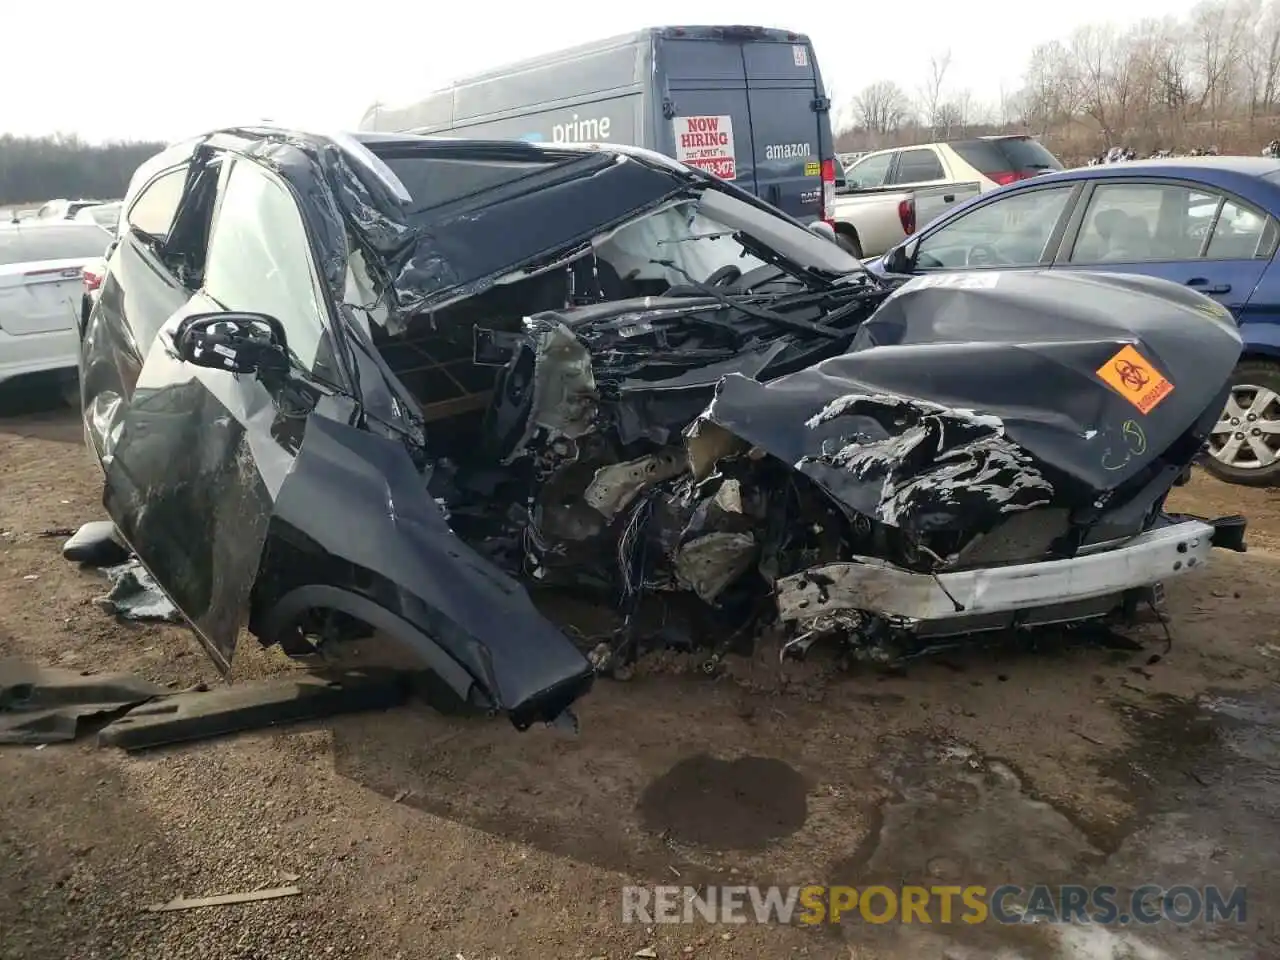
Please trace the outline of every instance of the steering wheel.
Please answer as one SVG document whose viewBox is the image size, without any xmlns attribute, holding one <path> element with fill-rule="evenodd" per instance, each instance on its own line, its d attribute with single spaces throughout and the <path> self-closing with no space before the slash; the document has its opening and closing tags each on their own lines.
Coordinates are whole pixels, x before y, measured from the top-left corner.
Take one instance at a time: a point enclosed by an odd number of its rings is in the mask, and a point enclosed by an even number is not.
<svg viewBox="0 0 1280 960">
<path fill-rule="evenodd" d="M 989 266 L 1002 264 L 1006 262 L 992 243 L 978 243 L 971 246 L 966 255 L 965 266 Z"/>
<path fill-rule="evenodd" d="M 707 285 L 714 286 L 727 285 L 732 283 L 739 279 L 742 275 L 741 269 L 735 264 L 727 264 L 718 268 L 704 281 Z"/>
</svg>

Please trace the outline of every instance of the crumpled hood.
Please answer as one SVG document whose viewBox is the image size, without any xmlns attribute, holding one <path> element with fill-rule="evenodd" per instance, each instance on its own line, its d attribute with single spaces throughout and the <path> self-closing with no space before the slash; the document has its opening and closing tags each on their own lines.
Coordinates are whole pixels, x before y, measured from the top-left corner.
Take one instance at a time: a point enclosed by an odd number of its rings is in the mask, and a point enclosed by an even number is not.
<svg viewBox="0 0 1280 960">
<path fill-rule="evenodd" d="M 247 128 L 256 141 L 236 140 L 235 148 L 273 167 L 308 202 L 301 208 L 320 253 L 320 269 L 335 298 L 344 299 L 351 239 L 360 250 L 390 308 L 403 317 L 481 293 L 506 275 L 521 271 L 539 272 L 585 251 L 592 238 L 698 185 L 695 175 L 670 161 L 643 156 L 643 151 L 592 150 L 503 141 L 456 141 L 397 134 L 315 134 L 272 128 Z M 148 173 L 160 163 L 171 163 L 177 151 L 219 145 L 217 132 L 171 148 L 149 162 Z M 458 185 L 457 159 L 489 163 L 489 175 Z M 316 190 L 317 181 L 328 184 L 329 191 Z"/>
<path fill-rule="evenodd" d="M 493 182 L 467 195 L 441 203 L 430 203 L 431 184 L 415 182 L 431 176 L 431 161 L 445 165 L 451 158 L 448 142 L 436 141 L 425 151 L 421 141 L 363 135 L 345 142 L 345 148 L 316 151 L 348 226 L 370 253 L 391 287 L 394 308 L 405 316 L 480 293 L 501 277 L 518 271 L 543 269 L 583 251 L 593 238 L 693 187 L 689 172 L 610 152 L 558 151 L 523 143 L 493 143 L 484 155 L 495 164 L 528 165 L 528 174 L 508 182 Z M 360 164 L 361 148 L 366 148 L 373 157 Z M 477 156 L 477 146 L 470 143 L 468 156 Z"/>
<path fill-rule="evenodd" d="M 1242 348 L 1231 314 L 1209 299 L 1166 281 L 1130 276 L 1036 272 L 948 274 L 914 279 L 895 292 L 863 325 L 848 352 L 764 385 L 737 374 L 726 378 L 699 423 L 714 423 L 802 471 L 844 504 L 891 525 L 938 529 L 964 516 L 986 526 L 972 511 L 997 515 L 1044 504 L 1074 490 L 1076 501 L 1122 486 L 1196 425 L 1209 424 Z"/>
</svg>

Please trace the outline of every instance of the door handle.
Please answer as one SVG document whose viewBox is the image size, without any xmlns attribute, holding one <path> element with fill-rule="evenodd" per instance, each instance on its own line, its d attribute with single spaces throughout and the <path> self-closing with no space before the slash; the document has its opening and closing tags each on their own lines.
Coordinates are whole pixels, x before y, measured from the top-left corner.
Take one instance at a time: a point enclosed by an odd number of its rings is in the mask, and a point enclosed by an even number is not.
<svg viewBox="0 0 1280 960">
<path fill-rule="evenodd" d="M 1209 281 L 1205 278 L 1197 277 L 1186 281 L 1186 285 L 1206 294 L 1213 295 L 1217 295 L 1229 293 L 1232 288 L 1230 284 L 1209 285 Z"/>
<path fill-rule="evenodd" d="M 943 196 L 944 203 L 950 203 L 954 202 L 955 198 L 955 194 L 947 194 Z"/>
</svg>

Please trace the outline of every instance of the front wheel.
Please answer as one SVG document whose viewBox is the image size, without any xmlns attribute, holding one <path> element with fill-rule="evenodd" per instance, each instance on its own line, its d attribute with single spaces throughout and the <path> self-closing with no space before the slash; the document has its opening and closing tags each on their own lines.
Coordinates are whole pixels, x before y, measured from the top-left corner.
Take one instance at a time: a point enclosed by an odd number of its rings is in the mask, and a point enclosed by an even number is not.
<svg viewBox="0 0 1280 960">
<path fill-rule="evenodd" d="M 1208 455 L 1204 465 L 1211 474 L 1227 482 L 1253 486 L 1268 486 L 1280 483 L 1280 364 L 1263 360 L 1247 360 L 1238 364 L 1233 374 L 1231 391 L 1226 407 L 1211 432 Z"/>
</svg>

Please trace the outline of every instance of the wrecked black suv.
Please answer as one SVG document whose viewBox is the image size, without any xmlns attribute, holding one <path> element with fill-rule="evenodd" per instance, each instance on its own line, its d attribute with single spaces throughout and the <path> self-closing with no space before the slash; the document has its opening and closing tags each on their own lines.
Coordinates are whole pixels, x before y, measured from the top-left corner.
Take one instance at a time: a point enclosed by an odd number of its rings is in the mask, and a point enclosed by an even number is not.
<svg viewBox="0 0 1280 960">
<path fill-rule="evenodd" d="M 445 140 L 389 135 L 327 136 L 256 127 L 221 131 L 167 148 L 135 173 L 100 296 L 82 331 L 81 379 L 86 437 L 105 471 L 105 504 L 121 535 L 187 618 L 212 657 L 227 672 L 241 626 L 297 655 L 375 631 L 471 704 L 508 714 L 517 727 L 555 719 L 590 686 L 596 666 L 537 609 L 517 579 L 597 591 L 625 615 L 643 594 L 672 590 L 740 625 L 776 621 L 795 648 L 826 636 L 865 651 L 893 639 L 1107 616 L 1156 584 L 1204 563 L 1213 542 L 1243 546 L 1241 525 L 1166 515 L 1164 496 L 1185 475 L 1222 406 L 1241 342 L 1228 315 L 1207 298 L 1160 280 L 1098 275 L 984 271 L 919 278 L 890 291 L 837 246 L 731 185 L 644 150 Z"/>
</svg>

